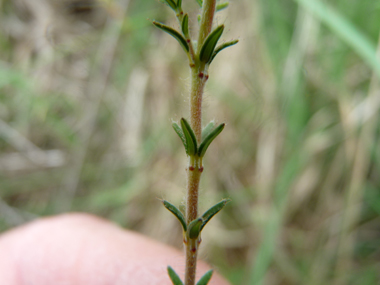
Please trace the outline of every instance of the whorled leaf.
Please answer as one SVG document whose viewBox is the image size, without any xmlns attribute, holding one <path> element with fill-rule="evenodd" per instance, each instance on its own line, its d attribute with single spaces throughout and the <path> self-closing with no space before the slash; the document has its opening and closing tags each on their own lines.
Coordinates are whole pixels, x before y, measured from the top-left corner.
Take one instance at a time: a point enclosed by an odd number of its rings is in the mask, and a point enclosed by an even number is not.
<svg viewBox="0 0 380 285">
<path fill-rule="evenodd" d="M 187 154 L 190 156 L 192 156 L 196 154 L 197 152 L 197 143 L 195 135 L 191 127 L 187 121 L 183 118 L 181 120 L 181 127 L 184 134 L 186 140 L 187 150 Z"/>
<path fill-rule="evenodd" d="M 224 25 L 220 25 L 209 34 L 204 43 L 201 49 L 199 56 L 200 60 L 205 63 L 209 63 L 213 55 L 216 45 L 222 34 L 224 30 Z"/>
<path fill-rule="evenodd" d="M 169 202 L 165 200 L 161 200 L 166 209 L 168 209 L 172 214 L 176 216 L 176 217 L 180 222 L 182 226 L 184 231 L 186 232 L 187 231 L 187 227 L 186 223 L 185 218 L 182 213 L 179 209 Z"/>
<path fill-rule="evenodd" d="M 214 121 L 210 121 L 202 130 L 202 140 L 204 140 L 210 133 L 213 129 L 215 125 L 215 122 Z"/>
<path fill-rule="evenodd" d="M 207 285 L 211 278 L 213 273 L 213 270 L 210 270 L 206 272 L 200 279 L 197 283 L 196 285 Z"/>
<path fill-rule="evenodd" d="M 201 220 L 202 218 L 202 223 L 200 227 L 200 232 L 208 222 L 209 221 L 210 221 L 213 216 L 214 216 L 225 207 L 226 204 L 232 200 L 228 199 L 223 199 L 222 201 L 216 204 L 209 209 L 202 215 Z"/>
<path fill-rule="evenodd" d="M 221 133 L 224 128 L 225 124 L 223 123 L 216 127 L 215 129 L 211 131 L 207 137 L 203 140 L 199 147 L 198 152 L 198 156 L 202 158 L 205 154 L 207 149 L 213 140 Z"/>
<path fill-rule="evenodd" d="M 209 63 L 211 63 L 217 54 L 221 51 L 226 48 L 234 45 L 238 43 L 238 40 L 232 40 L 234 41 L 230 41 L 220 45 L 215 49 Z"/>
<path fill-rule="evenodd" d="M 189 33 L 188 18 L 188 14 L 185 14 L 183 18 L 181 26 L 183 34 L 184 34 L 187 39 L 189 37 Z"/>
<path fill-rule="evenodd" d="M 179 32 L 172 28 L 159 22 L 155 21 L 153 21 L 153 24 L 157 27 L 166 32 L 172 36 L 178 41 L 185 51 L 185 52 L 189 52 L 189 47 L 186 41 L 186 40 Z"/>
<path fill-rule="evenodd" d="M 173 284 L 174 285 L 183 285 L 183 283 L 178 275 L 171 266 L 168 266 L 167 268 L 168 274 Z"/>
<path fill-rule="evenodd" d="M 187 151 L 188 153 L 187 148 L 186 139 L 184 134 L 180 126 L 175 122 L 174 123 L 173 121 L 172 126 L 174 130 L 177 134 L 181 140 L 185 148 L 187 154 Z"/>
<path fill-rule="evenodd" d="M 198 218 L 189 223 L 188 227 L 188 231 L 187 232 L 190 239 L 194 239 L 198 238 L 199 235 L 201 230 L 201 225 L 202 227 L 203 222 L 202 218 Z"/>
</svg>

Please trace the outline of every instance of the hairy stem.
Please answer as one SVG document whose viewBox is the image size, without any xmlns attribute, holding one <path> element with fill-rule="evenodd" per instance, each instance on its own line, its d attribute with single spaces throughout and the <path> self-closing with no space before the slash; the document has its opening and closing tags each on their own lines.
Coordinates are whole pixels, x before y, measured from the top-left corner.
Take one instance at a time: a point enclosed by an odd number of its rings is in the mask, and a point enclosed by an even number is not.
<svg viewBox="0 0 380 285">
<path fill-rule="evenodd" d="M 211 32 L 216 6 L 216 0 L 205 0 L 204 2 L 203 0 L 202 15 L 200 27 L 198 41 L 198 47 L 202 46 L 206 38 L 209 34 Z"/>
<path fill-rule="evenodd" d="M 203 2 L 202 15 L 198 43 L 198 47 L 197 54 L 195 58 L 195 64 L 191 65 L 191 79 L 190 102 L 190 124 L 197 139 L 198 145 L 201 143 L 202 123 L 202 103 L 204 88 L 206 82 L 208 78 L 207 69 L 208 66 L 200 62 L 198 58 L 200 48 L 203 44 L 206 38 L 211 31 L 215 10 L 216 0 L 206 0 Z M 199 156 L 195 155 L 195 156 L 190 157 L 187 169 L 187 186 L 186 209 L 186 220 L 188 224 L 198 217 L 198 196 L 200 179 L 203 168 L 201 165 Z M 186 251 L 186 262 L 185 285 L 194 285 L 195 283 L 196 268 L 198 248 L 201 240 L 200 237 L 196 239 L 190 239 L 185 241 Z"/>
<path fill-rule="evenodd" d="M 206 72 L 204 64 L 197 64 L 195 67 L 191 68 L 191 80 L 190 103 L 190 123 L 196 137 L 198 144 L 198 146 L 201 141 L 202 123 L 202 103 L 204 87 L 208 76 Z"/>
</svg>

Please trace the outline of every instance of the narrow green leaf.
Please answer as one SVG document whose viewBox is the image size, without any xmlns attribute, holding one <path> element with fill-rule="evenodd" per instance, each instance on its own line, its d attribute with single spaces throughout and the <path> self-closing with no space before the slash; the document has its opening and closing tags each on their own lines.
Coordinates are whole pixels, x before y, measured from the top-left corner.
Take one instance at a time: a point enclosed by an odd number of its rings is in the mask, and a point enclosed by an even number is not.
<svg viewBox="0 0 380 285">
<path fill-rule="evenodd" d="M 196 285 L 207 285 L 211 278 L 213 273 L 213 270 L 210 270 L 206 272 L 200 279 L 197 283 Z"/>
<path fill-rule="evenodd" d="M 200 54 L 200 60 L 205 63 L 209 63 L 211 59 L 214 52 L 215 47 L 222 34 L 224 30 L 224 25 L 220 25 L 208 35 L 201 49 Z"/>
<path fill-rule="evenodd" d="M 203 128 L 202 133 L 202 140 L 204 140 L 210 133 L 213 129 L 215 125 L 215 122 L 213 121 L 211 121 Z"/>
<path fill-rule="evenodd" d="M 181 140 L 185 148 L 187 154 L 187 148 L 186 139 L 182 130 L 179 125 L 175 122 L 174 123 L 173 121 L 172 126 L 174 130 L 177 134 Z"/>
<path fill-rule="evenodd" d="M 188 19 L 188 14 L 185 14 L 183 18 L 181 28 L 182 26 L 182 31 L 186 38 L 187 37 L 188 39 L 189 35 Z"/>
<path fill-rule="evenodd" d="M 198 152 L 199 157 L 203 157 L 205 154 L 207 149 L 213 140 L 221 133 L 224 128 L 225 124 L 223 124 L 225 123 L 221 124 L 212 131 L 210 133 L 202 142 L 199 147 Z"/>
<path fill-rule="evenodd" d="M 196 0 L 200 7 L 202 8 L 203 4 L 203 0 Z"/>
<path fill-rule="evenodd" d="M 179 32 L 174 29 L 159 22 L 155 21 L 153 21 L 153 24 L 157 27 L 161 29 L 166 32 L 172 36 L 178 41 L 185 51 L 185 52 L 189 52 L 189 47 L 185 39 Z"/>
<path fill-rule="evenodd" d="M 178 7 L 180 11 L 182 4 L 182 0 L 178 0 L 177 7 L 178 10 Z"/>
<path fill-rule="evenodd" d="M 205 212 L 202 216 L 202 224 L 200 228 L 200 232 L 208 222 L 214 216 L 221 210 L 222 210 L 227 203 L 230 202 L 230 199 L 223 199 L 223 200 L 212 207 Z"/>
<path fill-rule="evenodd" d="M 226 2 L 216 5 L 216 12 L 218 12 L 228 7 L 229 6 L 229 2 Z"/>
<path fill-rule="evenodd" d="M 197 143 L 195 135 L 188 122 L 183 118 L 181 120 L 181 126 L 186 140 L 187 150 L 187 154 L 190 156 L 195 155 L 197 152 Z"/>
<path fill-rule="evenodd" d="M 199 219 L 196 219 L 191 222 L 190 223 L 188 227 L 188 235 L 190 239 L 194 239 L 198 238 L 199 235 L 201 230 L 201 225 L 202 227 L 203 222 L 202 218 L 197 218 Z"/>
<path fill-rule="evenodd" d="M 171 213 L 175 215 L 180 222 L 185 232 L 187 231 L 187 226 L 185 220 L 185 219 L 182 213 L 179 209 L 169 202 L 165 200 L 161 200 L 163 204 Z"/>
<path fill-rule="evenodd" d="M 221 51 L 226 48 L 234 45 L 238 43 L 238 40 L 232 40 L 234 41 L 227 42 L 218 46 L 213 53 L 212 58 L 211 56 L 210 63 L 211 63 L 217 54 Z"/>
<path fill-rule="evenodd" d="M 164 0 L 168 6 L 170 6 L 175 12 L 177 8 L 177 6 L 174 1 L 175 0 Z"/>
<path fill-rule="evenodd" d="M 379 77 L 380 75 L 380 61 L 376 54 L 376 45 L 371 40 L 367 34 L 351 21 L 341 13 L 333 8 L 324 1 L 310 0 L 294 0 L 297 2 L 304 8 L 310 12 L 318 20 L 329 28 L 348 45 L 376 72 Z"/>
<path fill-rule="evenodd" d="M 178 275 L 171 266 L 168 266 L 167 268 L 168 274 L 173 284 L 174 285 L 183 285 L 183 283 Z"/>
</svg>

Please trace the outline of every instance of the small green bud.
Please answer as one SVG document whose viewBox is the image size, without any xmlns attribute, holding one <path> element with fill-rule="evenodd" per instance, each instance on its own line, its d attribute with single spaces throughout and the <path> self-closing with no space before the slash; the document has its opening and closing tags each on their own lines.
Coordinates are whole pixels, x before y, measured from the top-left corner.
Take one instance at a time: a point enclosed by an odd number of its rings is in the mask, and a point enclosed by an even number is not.
<svg viewBox="0 0 380 285">
<path fill-rule="evenodd" d="M 201 230 L 201 226 L 203 222 L 202 218 L 200 218 L 193 220 L 188 226 L 188 235 L 190 239 L 197 239 L 199 235 Z"/>
<path fill-rule="evenodd" d="M 229 6 L 229 2 L 226 2 L 216 5 L 216 12 L 218 12 L 228 7 Z"/>
<path fill-rule="evenodd" d="M 185 37 L 188 38 L 189 36 L 188 18 L 188 14 L 185 14 L 183 18 L 181 28 L 182 26 L 182 31 Z"/>
</svg>

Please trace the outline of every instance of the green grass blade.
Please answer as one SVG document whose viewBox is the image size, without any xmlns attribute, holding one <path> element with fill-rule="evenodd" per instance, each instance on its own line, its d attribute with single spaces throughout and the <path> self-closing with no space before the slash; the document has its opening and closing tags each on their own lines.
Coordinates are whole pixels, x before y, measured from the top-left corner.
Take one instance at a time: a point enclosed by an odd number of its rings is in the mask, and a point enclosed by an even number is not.
<svg viewBox="0 0 380 285">
<path fill-rule="evenodd" d="M 187 154 L 190 156 L 195 155 L 197 152 L 197 143 L 195 135 L 188 122 L 183 118 L 181 120 L 181 126 L 186 140 L 187 150 Z"/>
<path fill-rule="evenodd" d="M 174 29 L 159 22 L 155 21 L 153 21 L 153 24 L 157 27 L 166 32 L 172 36 L 178 41 L 185 51 L 185 52 L 189 52 L 189 47 L 185 39 L 179 32 Z"/>
<path fill-rule="evenodd" d="M 224 30 L 224 25 L 220 25 L 209 34 L 204 43 L 201 49 L 199 57 L 201 61 L 205 63 L 209 63 L 212 58 L 216 45 L 220 38 Z"/>
<path fill-rule="evenodd" d="M 197 283 L 196 285 L 207 285 L 211 278 L 213 273 L 213 270 L 210 270 L 206 272 Z"/>
<path fill-rule="evenodd" d="M 201 0 L 196 0 L 196 1 L 199 5 L 201 8 L 203 4 L 203 1 Z"/>
<path fill-rule="evenodd" d="M 166 209 L 167 209 L 174 215 L 175 215 L 180 222 L 182 226 L 184 231 L 186 232 L 187 228 L 187 226 L 185 220 L 185 219 L 182 213 L 179 209 L 169 202 L 165 200 L 161 200 Z"/>
<path fill-rule="evenodd" d="M 264 280 L 274 256 L 283 221 L 284 213 L 286 209 L 289 188 L 297 175 L 304 165 L 305 163 L 299 153 L 296 153 L 288 158 L 285 165 L 283 167 L 282 172 L 278 178 L 275 188 L 274 203 L 267 219 L 261 244 L 257 250 L 250 274 L 250 280 L 249 284 L 259 285 L 264 284 Z"/>
<path fill-rule="evenodd" d="M 172 126 L 174 130 L 177 134 L 181 140 L 185 148 L 187 154 L 188 151 L 187 148 L 186 139 L 184 134 L 182 130 L 179 125 L 175 122 L 174 123 L 173 121 Z"/>
<path fill-rule="evenodd" d="M 326 4 L 316 0 L 293 0 L 301 5 L 315 16 L 322 22 L 328 26 L 332 30 L 343 40 L 355 50 L 363 59 L 366 63 L 374 69 L 378 76 L 380 76 L 380 61 L 376 55 L 376 48 L 374 44 L 370 42 L 370 40 L 350 22 L 350 21 Z"/>
<path fill-rule="evenodd" d="M 198 153 L 199 157 L 203 157 L 205 154 L 207 149 L 213 140 L 221 133 L 224 128 L 225 124 L 223 123 L 214 129 L 202 142 L 199 147 Z"/>
<path fill-rule="evenodd" d="M 223 199 L 222 201 L 213 206 L 205 212 L 202 216 L 203 223 L 202 224 L 200 229 L 201 231 L 204 227 L 218 212 L 222 210 L 227 203 L 231 201 L 230 199 Z"/>
<path fill-rule="evenodd" d="M 210 63 L 211 63 L 217 54 L 224 49 L 234 45 L 238 43 L 238 40 L 232 40 L 234 41 L 227 42 L 218 46 L 213 53 L 212 58 L 211 56 Z"/>
<path fill-rule="evenodd" d="M 173 284 L 174 285 L 183 285 L 183 283 L 180 278 L 177 274 L 172 267 L 168 266 L 167 268 L 168 274 Z"/>
</svg>

